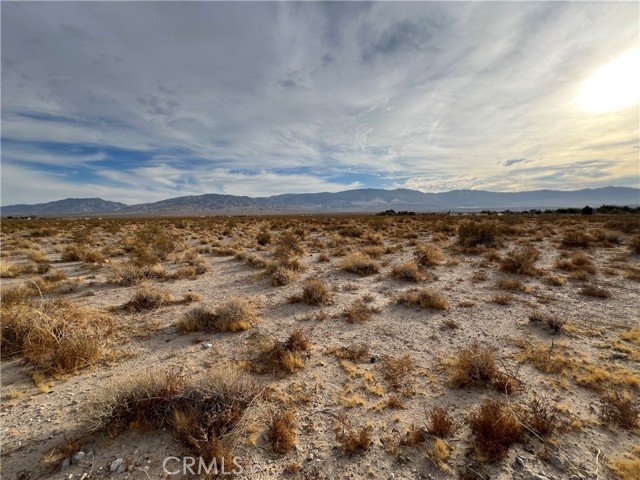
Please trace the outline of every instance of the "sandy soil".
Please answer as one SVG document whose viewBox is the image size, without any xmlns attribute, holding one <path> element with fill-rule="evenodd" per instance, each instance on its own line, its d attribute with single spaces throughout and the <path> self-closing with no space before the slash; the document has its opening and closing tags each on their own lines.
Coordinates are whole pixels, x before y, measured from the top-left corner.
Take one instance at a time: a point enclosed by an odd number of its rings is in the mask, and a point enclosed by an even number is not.
<svg viewBox="0 0 640 480">
<path fill-rule="evenodd" d="M 417 284 L 389 277 L 392 266 L 413 258 L 414 244 L 432 242 L 432 232 L 427 227 L 414 238 L 388 237 L 384 245 L 400 245 L 403 249 L 383 256 L 381 273 L 363 277 L 339 270 L 340 259 L 330 248 L 315 248 L 320 243 L 330 244 L 333 232 L 311 231 L 304 242 L 308 252 L 301 258 L 307 267 L 292 284 L 274 288 L 267 275 L 228 254 L 200 253 L 209 271 L 192 279 L 153 281 L 177 297 L 191 291 L 202 295 L 201 305 L 215 306 L 235 295 L 250 299 L 258 308 L 260 318 L 252 328 L 241 333 L 178 332 L 175 324 L 193 305 L 170 305 L 146 312 L 112 311 L 121 326 L 117 346 L 121 358 L 59 378 L 33 382 L 33 368 L 18 355 L 2 359 L 2 477 L 7 479 L 158 478 L 192 478 L 190 474 L 169 476 L 163 469 L 163 458 L 190 454 L 168 428 L 157 431 L 132 430 L 113 438 L 99 433 L 86 438 L 78 450 L 87 454 L 79 463 L 46 465 L 43 459 L 52 448 L 84 431 L 92 400 L 120 378 L 148 370 L 174 369 L 188 375 L 229 365 L 243 370 L 252 357 L 257 339 L 264 335 L 283 340 L 294 328 L 303 327 L 313 345 L 302 369 L 292 374 L 250 374 L 274 393 L 258 407 L 255 428 L 236 449 L 243 471 L 237 478 L 372 479 L 458 478 L 471 467 L 485 478 L 508 479 L 618 478 L 608 467 L 610 461 L 633 451 L 640 441 L 639 432 L 604 423 L 598 414 L 601 395 L 610 388 L 625 388 L 637 395 L 639 374 L 639 343 L 620 339 L 622 334 L 639 327 L 640 283 L 623 275 L 628 268 L 640 268 L 640 257 L 628 254 L 627 236 L 611 247 L 594 246 L 584 251 L 596 264 L 597 272 L 584 281 L 571 279 L 564 285 L 553 286 L 544 277 L 501 273 L 498 263 L 479 255 L 454 252 L 455 234 L 436 241 L 447 255 L 443 264 L 427 269 L 437 278 Z M 503 460 L 491 464 L 476 461 L 467 416 L 484 398 L 505 396 L 481 387 L 451 388 L 445 363 L 455 352 L 476 342 L 490 346 L 507 370 L 517 375 L 525 388 L 510 396 L 512 401 L 524 405 L 535 395 L 545 398 L 565 427 L 544 440 L 531 435 L 511 447 Z M 53 236 L 34 239 L 46 253 L 53 268 L 67 272 L 72 287 L 47 293 L 103 309 L 118 307 L 131 298 L 137 286 L 123 287 L 106 283 L 110 265 L 126 256 L 111 257 L 108 263 L 90 268 L 81 262 L 61 262 Z M 519 358 L 518 338 L 556 346 L 567 354 L 610 372 L 627 371 L 627 386 L 590 387 L 570 373 L 544 373 Z M 433 437 L 412 447 L 396 442 L 413 426 L 424 427 L 426 411 L 436 405 L 446 406 L 461 426 L 448 441 L 452 455 L 442 463 L 432 458 Z M 283 456 L 272 451 L 265 431 L 267 417 L 285 396 L 288 407 L 297 411 L 297 447 Z M 414 394 L 403 397 L 404 409 L 379 408 L 394 391 L 384 377 L 382 359 L 408 354 L 416 362 L 410 381 Z M 343 414 L 356 426 L 372 425 L 373 444 L 367 451 L 347 456 L 336 441 L 336 424 Z M 396 303 L 401 292 L 422 285 L 443 293 L 451 306 L 446 310 L 411 308 Z M 288 302 L 291 296 L 300 293 L 305 278 L 323 279 L 332 291 L 330 304 L 319 306 Z M 236 244 L 270 258 L 270 246 L 258 249 L 251 238 L 239 234 L 245 223 L 220 240 L 199 239 L 197 232 L 185 241 L 204 252 L 212 245 Z M 533 243 L 542 255 L 536 267 L 566 277 L 553 264 L 560 253 L 557 231 Z M 340 313 L 357 299 L 364 297 L 380 311 L 364 324 L 348 323 Z M 493 296 L 502 292 L 495 281 L 506 277 L 519 279 L 529 290 L 510 292 L 514 300 L 506 306 L 493 303 Z M 333 348 L 365 343 L 370 352 L 365 361 L 344 363 L 331 353 Z M 566 319 L 569 329 L 558 335 L 528 319 L 534 310 Z M 586 282 L 609 290 L 612 298 L 593 298 L 579 294 Z M 534 227 L 498 250 L 503 254 L 533 234 Z M 3 287 L 24 282 L 30 275 L 2 279 Z M 111 463 L 121 458 L 128 467 L 121 473 L 110 471 Z M 10 250 L 2 260 L 26 262 L 26 257 Z M 2 234 L 4 243 L 25 233 L 18 230 Z M 345 239 L 344 248 L 359 250 L 358 239 Z M 367 389 L 364 378 L 370 373 L 379 390 Z M 317 262 L 320 250 L 330 253 L 329 262 Z M 446 328 L 445 320 L 455 320 L 458 328 Z M 348 405 L 356 394 L 363 404 Z M 104 243 L 118 240 L 105 235 Z M 525 466 L 515 464 L 518 456 Z"/>
</svg>

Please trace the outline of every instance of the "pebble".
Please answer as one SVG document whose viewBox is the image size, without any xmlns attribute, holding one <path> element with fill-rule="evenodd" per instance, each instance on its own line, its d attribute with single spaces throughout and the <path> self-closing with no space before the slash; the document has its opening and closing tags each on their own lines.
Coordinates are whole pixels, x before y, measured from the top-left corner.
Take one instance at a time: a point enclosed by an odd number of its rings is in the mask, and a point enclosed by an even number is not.
<svg viewBox="0 0 640 480">
<path fill-rule="evenodd" d="M 65 458 L 62 462 L 61 466 L 61 470 L 65 470 L 65 469 L 69 468 L 71 462 L 70 458 Z"/>
<path fill-rule="evenodd" d="M 519 456 L 516 456 L 514 462 L 516 466 L 521 468 L 525 466 L 525 462 L 523 458 Z"/>
<path fill-rule="evenodd" d="M 377 363 L 379 360 L 379 355 L 375 354 L 371 356 L 370 363 Z"/>
<path fill-rule="evenodd" d="M 124 460 L 122 458 L 118 458 L 111 463 L 110 467 L 110 471 L 112 472 L 116 471 L 124 464 Z"/>
<path fill-rule="evenodd" d="M 213 347 L 213 344 L 211 343 L 203 343 L 203 348 L 205 349 L 209 349 Z"/>
<path fill-rule="evenodd" d="M 86 454 L 82 451 L 77 451 L 71 458 L 71 464 L 76 464 L 81 461 L 85 459 Z"/>
<path fill-rule="evenodd" d="M 312 461 L 314 459 L 314 455 L 313 453 L 309 453 L 307 457 L 307 461 Z"/>
<path fill-rule="evenodd" d="M 553 455 L 555 456 L 552 456 L 550 461 L 552 465 L 553 465 L 560 470 L 564 470 L 565 466 L 564 461 L 557 455 Z"/>
</svg>

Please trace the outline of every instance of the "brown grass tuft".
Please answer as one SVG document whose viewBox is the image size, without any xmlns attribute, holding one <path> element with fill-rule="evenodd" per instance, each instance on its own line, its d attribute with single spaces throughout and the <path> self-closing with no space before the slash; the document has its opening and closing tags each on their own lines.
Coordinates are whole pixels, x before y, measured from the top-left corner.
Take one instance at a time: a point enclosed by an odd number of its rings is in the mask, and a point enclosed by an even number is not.
<svg viewBox="0 0 640 480">
<path fill-rule="evenodd" d="M 353 253 L 342 259 L 339 265 L 341 270 L 357 274 L 363 276 L 380 272 L 380 266 L 378 262 L 361 253 Z"/>
<path fill-rule="evenodd" d="M 252 362 L 252 369 L 258 373 L 277 372 L 283 372 L 292 373 L 305 366 L 303 353 L 309 350 L 311 345 L 305 332 L 299 328 L 293 331 L 285 342 L 274 340 L 264 342 L 258 355 Z"/>
<path fill-rule="evenodd" d="M 445 261 L 445 256 L 441 249 L 434 245 L 430 244 L 416 246 L 414 253 L 416 260 L 419 265 L 432 267 L 436 266 L 440 264 Z"/>
<path fill-rule="evenodd" d="M 271 420 L 268 431 L 269 440 L 274 451 L 280 454 L 285 454 L 291 451 L 295 446 L 297 442 L 296 423 L 296 412 L 289 410 L 280 410 L 274 414 Z"/>
<path fill-rule="evenodd" d="M 456 430 L 458 426 L 451 416 L 446 408 L 439 406 L 434 406 L 427 415 L 427 431 L 432 434 L 442 438 L 445 438 L 453 434 Z"/>
<path fill-rule="evenodd" d="M 425 288 L 418 290 L 411 290 L 404 292 L 398 302 L 403 305 L 408 306 L 417 306 L 423 308 L 428 308 L 440 310 L 445 310 L 449 308 L 448 302 L 443 295 L 430 289 Z"/>
<path fill-rule="evenodd" d="M 586 285 L 581 289 L 580 293 L 585 296 L 608 299 L 612 297 L 612 294 L 608 290 L 592 285 Z"/>
<path fill-rule="evenodd" d="M 178 330 L 184 333 L 196 331 L 206 331 L 235 332 L 248 330 L 256 320 L 257 314 L 252 304 L 248 300 L 237 297 L 231 299 L 212 310 L 206 307 L 196 307 L 191 310 L 178 322 L 177 326 Z"/>
<path fill-rule="evenodd" d="M 632 429 L 639 425 L 640 407 L 637 399 L 630 391 L 617 392 L 613 391 L 604 395 L 601 400 L 600 411 L 600 415 L 603 421 L 613 423 L 627 429 Z"/>
<path fill-rule="evenodd" d="M 331 296 L 328 288 L 325 282 L 317 278 L 312 278 L 305 282 L 301 298 L 303 302 L 309 305 L 321 305 L 329 303 L 331 300 Z"/>
<path fill-rule="evenodd" d="M 412 261 L 408 261 L 398 265 L 394 266 L 391 271 L 390 275 L 395 278 L 412 282 L 420 282 L 426 278 L 424 274 L 416 263 Z"/>
<path fill-rule="evenodd" d="M 477 453 L 481 460 L 495 461 L 503 458 L 512 444 L 520 440 L 524 434 L 524 429 L 512 412 L 508 404 L 502 401 L 491 399 L 485 399 L 479 407 L 469 415 L 469 423 L 474 439 L 474 444 Z"/>
<path fill-rule="evenodd" d="M 346 317 L 349 323 L 363 323 L 369 321 L 375 313 L 379 313 L 381 311 L 377 308 L 373 307 L 367 305 L 363 299 L 357 299 L 353 304 L 345 309 L 342 313 L 343 316 Z"/>
<path fill-rule="evenodd" d="M 336 438 L 342 451 L 349 454 L 359 453 L 367 450 L 371 447 L 373 442 L 372 437 L 372 427 L 368 426 L 363 426 L 359 428 L 353 426 L 346 416 L 341 416 L 339 420 L 337 429 Z"/>
<path fill-rule="evenodd" d="M 510 252 L 500 260 L 500 268 L 503 272 L 535 276 L 539 274 L 539 269 L 535 267 L 535 264 L 539 258 L 540 254 L 537 248 L 530 246 L 524 246 L 519 250 Z"/>
<path fill-rule="evenodd" d="M 132 299 L 127 302 L 123 305 L 123 308 L 131 312 L 136 312 L 148 310 L 157 309 L 166 304 L 170 304 L 173 300 L 172 296 L 168 290 L 159 288 L 145 283 L 138 287 Z"/>
<path fill-rule="evenodd" d="M 457 351 L 448 361 L 446 366 L 450 377 L 450 383 L 455 388 L 459 388 L 470 386 L 491 387 L 501 392 L 507 393 L 511 393 L 521 388 L 521 382 L 513 376 L 500 370 L 496 364 L 496 358 L 493 350 L 475 343 L 469 347 Z"/>
</svg>

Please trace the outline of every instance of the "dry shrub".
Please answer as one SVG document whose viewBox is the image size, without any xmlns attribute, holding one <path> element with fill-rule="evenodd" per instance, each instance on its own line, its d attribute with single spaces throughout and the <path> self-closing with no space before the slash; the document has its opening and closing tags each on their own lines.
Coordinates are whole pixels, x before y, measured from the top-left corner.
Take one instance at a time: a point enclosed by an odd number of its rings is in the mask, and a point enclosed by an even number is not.
<svg viewBox="0 0 640 480">
<path fill-rule="evenodd" d="M 445 438 L 453 434 L 456 430 L 458 426 L 451 416 L 446 408 L 439 406 L 434 406 L 427 415 L 427 431 L 432 434 L 442 438 Z"/>
<path fill-rule="evenodd" d="M 413 282 L 419 282 L 425 279 L 425 275 L 424 274 L 416 263 L 412 261 L 408 261 L 398 265 L 394 266 L 390 273 L 391 276 L 398 279 Z"/>
<path fill-rule="evenodd" d="M 363 254 L 358 252 L 349 255 L 342 259 L 339 265 L 339 268 L 344 271 L 357 274 L 363 276 L 380 272 L 380 266 L 378 262 Z"/>
<path fill-rule="evenodd" d="M 419 428 L 412 424 L 411 426 L 402 439 L 400 440 L 400 444 L 406 446 L 415 446 L 425 441 L 427 437 L 423 429 Z"/>
<path fill-rule="evenodd" d="M 372 259 L 376 259 L 377 260 L 381 258 L 385 255 L 386 251 L 386 249 L 382 247 L 378 246 L 369 246 L 361 249 L 361 253 L 362 253 Z"/>
<path fill-rule="evenodd" d="M 555 263 L 555 267 L 562 270 L 573 272 L 583 272 L 585 275 L 595 273 L 596 268 L 592 260 L 583 253 L 581 252 L 575 252 L 568 258 L 558 258 Z"/>
<path fill-rule="evenodd" d="M 123 286 L 131 286 L 141 282 L 143 279 L 165 279 L 169 277 L 168 273 L 161 264 L 157 264 L 141 266 L 132 261 L 127 260 L 115 263 L 110 266 L 107 275 L 107 282 Z"/>
<path fill-rule="evenodd" d="M 365 301 L 362 299 L 357 299 L 354 303 L 345 309 L 341 314 L 346 318 L 349 323 L 363 323 L 369 321 L 375 313 L 379 313 L 380 309 L 366 305 Z"/>
<path fill-rule="evenodd" d="M 382 359 L 381 365 L 383 377 L 389 384 L 393 390 L 402 392 L 406 394 L 411 394 L 414 380 L 413 377 L 413 373 L 415 369 L 415 362 L 409 354 L 404 355 L 396 358 L 387 356 Z"/>
<path fill-rule="evenodd" d="M 196 307 L 191 310 L 178 322 L 177 327 L 180 332 L 205 331 L 235 332 L 248 330 L 256 320 L 257 314 L 252 304 L 243 298 L 235 297 L 213 309 L 205 307 Z"/>
<path fill-rule="evenodd" d="M 114 334 L 114 321 L 105 313 L 96 309 L 79 305 L 67 300 L 26 300 L 6 305 L 3 297 L 1 334 L 2 356 L 22 354 L 26 361 L 45 373 L 64 373 L 76 371 L 109 357 L 108 345 Z"/>
<path fill-rule="evenodd" d="M 435 245 L 429 244 L 417 246 L 414 252 L 418 265 L 433 267 L 440 264 L 445 261 L 445 256 L 441 249 Z"/>
<path fill-rule="evenodd" d="M 475 249 L 480 246 L 487 247 L 496 247 L 500 245 L 500 232 L 496 223 L 487 221 L 464 220 L 460 225 L 458 229 L 458 244 L 467 249 Z"/>
<path fill-rule="evenodd" d="M 85 247 L 77 245 L 68 245 L 62 250 L 61 258 L 63 262 L 81 261 L 91 263 L 105 262 L 106 258 L 99 250 L 91 250 Z"/>
<path fill-rule="evenodd" d="M 534 246 L 525 246 L 516 251 L 510 251 L 500 262 L 500 269 L 504 272 L 516 274 L 521 274 L 534 276 L 539 274 L 539 270 L 535 266 L 535 264 L 539 258 L 540 252 Z"/>
<path fill-rule="evenodd" d="M 640 255 L 640 235 L 635 235 L 637 236 L 632 237 L 629 242 L 629 248 L 632 254 L 639 255 Z"/>
<path fill-rule="evenodd" d="M 152 265 L 163 261 L 177 249 L 178 245 L 174 234 L 156 224 L 151 224 L 145 226 L 137 232 L 130 247 L 134 258 L 134 262 L 139 266 Z"/>
<path fill-rule="evenodd" d="M 276 242 L 274 254 L 277 258 L 286 258 L 298 256 L 305 254 L 305 250 L 301 242 L 299 237 L 292 232 L 288 231 L 279 236 Z"/>
<path fill-rule="evenodd" d="M 285 454 L 291 451 L 295 446 L 297 442 L 296 423 L 296 413 L 291 410 L 280 410 L 274 414 L 271 420 L 268 431 L 269 440 L 274 451 L 280 454 Z"/>
<path fill-rule="evenodd" d="M 261 246 L 264 246 L 270 243 L 272 239 L 272 235 L 271 234 L 268 230 L 264 229 L 257 233 L 256 239 L 257 243 Z"/>
<path fill-rule="evenodd" d="M 14 278 L 24 273 L 35 273 L 38 269 L 32 264 L 28 264 L 24 263 L 20 264 L 11 263 L 3 260 L 0 264 L 0 278 Z"/>
<path fill-rule="evenodd" d="M 157 430 L 169 426 L 175 433 L 178 439 L 196 455 L 201 456 L 208 463 L 215 459 L 218 465 L 224 460 L 225 464 L 232 465 L 233 447 L 248 422 L 254 401 L 260 394 L 259 385 L 246 375 L 227 369 L 210 369 L 198 376 L 186 376 L 174 371 L 146 371 L 122 377 L 97 394 L 87 409 L 88 415 L 87 423 L 92 432 L 106 431 L 112 437 L 130 429 Z"/>
<path fill-rule="evenodd" d="M 538 435 L 541 436 L 548 436 L 554 433 L 559 424 L 559 421 L 555 412 L 548 404 L 546 400 L 535 397 L 529 403 L 524 415 L 524 423 Z"/>
<path fill-rule="evenodd" d="M 162 305 L 169 304 L 173 302 L 172 296 L 168 290 L 159 288 L 146 283 L 139 286 L 131 299 L 123 305 L 123 308 L 131 312 L 136 312 L 161 308 Z"/>
<path fill-rule="evenodd" d="M 306 281 L 304 285 L 301 300 L 308 305 L 321 305 L 329 303 L 331 299 L 331 296 L 328 288 L 325 282 L 317 278 L 313 278 Z"/>
<path fill-rule="evenodd" d="M 619 456 L 614 458 L 607 464 L 611 471 L 618 476 L 621 480 L 637 480 L 640 476 L 640 446 L 636 446 L 633 453 Z"/>
<path fill-rule="evenodd" d="M 529 317 L 529 322 L 540 323 L 546 325 L 553 333 L 557 334 L 562 332 L 566 323 L 566 320 L 557 317 L 549 314 L 545 314 L 540 312 L 533 312 Z"/>
<path fill-rule="evenodd" d="M 457 351 L 447 362 L 447 368 L 450 378 L 451 385 L 456 388 L 460 388 L 468 386 L 491 387 L 498 391 L 506 393 L 511 393 L 521 388 L 521 382 L 515 377 L 506 372 L 501 371 L 496 364 L 496 358 L 492 349 L 475 343 L 469 347 Z"/>
<path fill-rule="evenodd" d="M 586 285 L 581 289 L 580 293 L 585 296 L 608 299 L 612 297 L 612 294 L 607 290 L 603 288 L 592 285 Z"/>
<path fill-rule="evenodd" d="M 562 247 L 569 248 L 589 248 L 592 240 L 588 234 L 583 231 L 579 230 L 570 230 L 572 231 L 565 232 L 561 240 Z"/>
<path fill-rule="evenodd" d="M 469 415 L 469 423 L 474 439 L 474 444 L 478 455 L 483 460 L 495 461 L 503 458 L 512 444 L 519 441 L 525 433 L 524 429 L 511 410 L 510 406 L 503 401 L 492 399 L 485 399 L 480 406 Z"/>
<path fill-rule="evenodd" d="M 525 284 L 520 281 L 516 279 L 510 278 L 504 278 L 506 279 L 501 279 L 496 282 L 496 287 L 500 289 L 509 291 L 513 291 L 517 290 L 523 292 L 528 292 L 529 288 Z"/>
<path fill-rule="evenodd" d="M 372 427 L 367 425 L 359 428 L 353 426 L 348 418 L 344 415 L 339 417 L 336 438 L 342 451 L 345 453 L 351 454 L 360 453 L 367 450 L 371 447 L 373 442 L 372 437 Z"/>
<path fill-rule="evenodd" d="M 385 407 L 385 408 L 396 409 L 403 409 L 405 408 L 405 404 L 401 397 L 395 394 L 393 394 L 388 397 Z"/>
<path fill-rule="evenodd" d="M 404 292 L 398 302 L 399 303 L 406 306 L 417 306 L 423 308 L 427 308 L 439 310 L 445 310 L 449 308 L 448 302 L 443 295 L 430 289 L 425 288 L 418 290 L 411 290 Z"/>
<path fill-rule="evenodd" d="M 633 429 L 639 425 L 640 405 L 634 395 L 628 391 L 612 391 L 603 396 L 601 400 L 600 411 L 600 415 L 603 421 L 615 424 L 628 429 Z"/>
<path fill-rule="evenodd" d="M 309 350 L 311 345 L 305 332 L 300 329 L 296 329 L 290 335 L 286 341 L 273 340 L 265 342 L 261 347 L 261 351 L 252 362 L 252 369 L 258 373 L 277 372 L 283 372 L 292 373 L 303 367 L 305 363 L 303 357 L 303 353 Z"/>
<path fill-rule="evenodd" d="M 356 362 L 361 362 L 366 359 L 370 358 L 369 348 L 365 343 L 357 344 L 343 347 L 330 349 L 327 353 L 334 354 L 337 358 L 342 359 L 350 360 Z"/>
<path fill-rule="evenodd" d="M 491 301 L 499 305 L 508 305 L 512 303 L 514 299 L 513 295 L 507 294 L 497 294 L 492 297 Z"/>
</svg>

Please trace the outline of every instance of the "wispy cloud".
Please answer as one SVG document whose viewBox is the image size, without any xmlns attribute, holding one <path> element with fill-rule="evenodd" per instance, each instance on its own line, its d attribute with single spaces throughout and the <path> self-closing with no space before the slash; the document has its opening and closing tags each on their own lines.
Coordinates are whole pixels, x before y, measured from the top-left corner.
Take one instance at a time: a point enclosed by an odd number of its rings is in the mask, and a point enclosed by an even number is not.
<svg viewBox="0 0 640 480">
<path fill-rule="evenodd" d="M 601 65 L 638 44 L 638 3 L 575 2 L 459 3 L 352 2 L 287 3 L 175 2 L 17 3 L 2 4 L 2 204 L 42 201 L 69 196 L 101 195 L 109 199 L 134 202 L 210 192 L 254 195 L 346 189 L 361 186 L 416 188 L 435 191 L 459 188 L 514 190 L 612 185 L 638 185 L 638 150 L 639 116 L 637 108 L 596 116 L 579 111 L 576 100 L 583 82 Z"/>
</svg>

